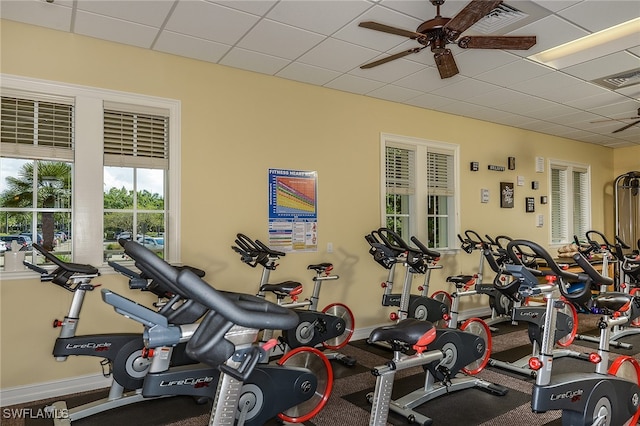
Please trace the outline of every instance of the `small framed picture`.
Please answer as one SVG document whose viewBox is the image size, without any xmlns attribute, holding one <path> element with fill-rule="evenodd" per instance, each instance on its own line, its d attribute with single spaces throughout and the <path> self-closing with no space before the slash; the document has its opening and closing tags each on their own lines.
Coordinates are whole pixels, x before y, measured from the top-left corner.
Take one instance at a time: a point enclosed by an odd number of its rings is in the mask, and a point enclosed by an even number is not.
<svg viewBox="0 0 640 426">
<path fill-rule="evenodd" d="M 533 197 L 526 197 L 525 200 L 525 211 L 528 213 L 535 212 L 535 198 Z"/>
<path fill-rule="evenodd" d="M 513 182 L 500 182 L 500 204 L 501 208 L 514 208 L 514 186 Z"/>
</svg>

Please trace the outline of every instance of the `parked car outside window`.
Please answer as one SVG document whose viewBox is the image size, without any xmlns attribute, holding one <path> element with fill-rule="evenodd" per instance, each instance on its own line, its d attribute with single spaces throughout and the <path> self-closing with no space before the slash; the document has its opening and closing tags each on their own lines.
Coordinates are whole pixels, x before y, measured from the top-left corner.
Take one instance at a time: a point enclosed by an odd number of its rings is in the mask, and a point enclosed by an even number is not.
<svg viewBox="0 0 640 426">
<path fill-rule="evenodd" d="M 152 251 L 157 252 L 162 252 L 164 248 L 164 244 L 159 244 L 154 238 L 150 237 L 143 237 L 139 236 L 136 241 L 140 243 L 144 246 Z"/>
<path fill-rule="evenodd" d="M 20 247 L 19 251 L 20 250 L 30 250 L 32 247 L 32 242 L 31 238 L 27 235 L 3 235 L 5 236 L 0 236 L 0 240 L 4 241 L 6 246 L 6 251 L 11 251 L 11 245 L 12 241 L 16 241 Z"/>
</svg>

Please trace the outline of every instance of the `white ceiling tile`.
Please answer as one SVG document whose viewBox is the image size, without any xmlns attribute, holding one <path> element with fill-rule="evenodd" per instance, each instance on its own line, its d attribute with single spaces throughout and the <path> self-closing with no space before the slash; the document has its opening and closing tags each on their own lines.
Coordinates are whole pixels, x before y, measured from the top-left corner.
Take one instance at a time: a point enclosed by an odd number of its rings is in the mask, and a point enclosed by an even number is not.
<svg viewBox="0 0 640 426">
<path fill-rule="evenodd" d="M 580 80 L 557 71 L 549 73 L 523 81 L 512 84 L 509 86 L 511 89 L 530 94 L 536 95 L 542 92 L 551 90 L 551 91 L 578 84 Z"/>
<path fill-rule="evenodd" d="M 434 95 L 426 93 L 415 98 L 410 99 L 406 102 L 407 104 L 424 108 L 435 110 L 437 110 L 447 105 L 458 102 L 452 99 Z"/>
<path fill-rule="evenodd" d="M 302 82 L 321 86 L 341 75 L 338 72 L 322 68 L 295 62 L 293 62 L 277 73 L 277 76 Z"/>
<path fill-rule="evenodd" d="M 205 61 L 217 63 L 222 58 L 224 54 L 228 52 L 231 46 L 206 40 L 169 31 L 163 31 L 158 38 L 154 46 L 154 50 L 156 50 L 177 55 Z"/>
<path fill-rule="evenodd" d="M 637 84 L 635 85 L 621 88 L 616 90 L 617 93 L 622 94 L 628 97 L 636 100 L 640 100 L 640 85 Z"/>
<path fill-rule="evenodd" d="M 225 44 L 233 45 L 257 23 L 259 18 L 256 16 L 201 0 L 179 1 L 164 28 L 168 30 Z"/>
<path fill-rule="evenodd" d="M 264 16 L 279 0 L 211 0 L 206 0 L 211 2 L 259 16 Z"/>
<path fill-rule="evenodd" d="M 437 95 L 465 101 L 474 96 L 478 96 L 498 89 L 495 85 L 481 81 L 468 78 L 463 78 L 450 85 L 431 91 L 430 93 Z"/>
<path fill-rule="evenodd" d="M 396 102 L 402 102 L 412 98 L 414 98 L 422 94 L 421 92 L 397 86 L 390 85 L 386 85 L 382 87 L 371 91 L 366 95 L 378 98 Z"/>
<path fill-rule="evenodd" d="M 602 92 L 602 88 L 594 84 L 579 80 L 578 84 L 568 85 L 553 89 L 542 90 L 535 95 L 546 99 L 565 104 L 573 100 L 580 99 L 603 93 Z"/>
<path fill-rule="evenodd" d="M 576 24 L 592 32 L 596 32 L 615 25 L 625 22 L 634 18 L 640 17 L 640 3 L 635 0 L 586 0 L 558 12 L 559 15 Z"/>
<path fill-rule="evenodd" d="M 557 12 L 578 3 L 583 0 L 532 0 L 532 1 L 549 10 L 553 12 Z"/>
<path fill-rule="evenodd" d="M 332 38 L 328 38 L 300 57 L 298 61 L 302 63 L 308 64 L 330 69 L 336 71 L 346 72 L 358 67 L 368 61 L 377 54 L 376 52 L 369 49 Z"/>
<path fill-rule="evenodd" d="M 265 54 L 236 47 L 229 51 L 219 63 L 223 65 L 239 68 L 266 74 L 273 75 L 290 63 L 290 61 L 285 59 L 268 55 Z"/>
<path fill-rule="evenodd" d="M 554 70 L 545 66 L 529 60 L 519 60 L 521 61 L 512 62 L 496 69 L 475 76 L 475 78 L 501 87 L 510 88 L 515 84 L 541 76 L 551 74 Z"/>
<path fill-rule="evenodd" d="M 527 115 L 529 112 L 551 107 L 555 105 L 555 103 L 533 96 L 523 94 L 515 100 L 499 105 L 495 106 L 495 108 L 503 111 L 507 111 L 523 115 Z"/>
<path fill-rule="evenodd" d="M 492 107 L 510 102 L 514 102 L 518 97 L 523 95 L 521 93 L 508 89 L 496 87 L 494 90 L 471 97 L 465 100 L 470 103 Z"/>
<path fill-rule="evenodd" d="M 585 97 L 581 97 L 565 102 L 567 105 L 588 111 L 594 108 L 600 107 L 611 104 L 626 101 L 626 97 L 608 89 L 598 87 L 594 85 L 597 89 L 597 93 L 593 95 Z"/>
<path fill-rule="evenodd" d="M 640 67 L 640 57 L 634 55 L 627 52 L 618 52 L 613 54 L 598 58 L 562 69 L 563 72 L 588 81 L 608 76 L 620 72 L 633 69 Z"/>
<path fill-rule="evenodd" d="M 40 0 L 4 0 L 0 2 L 0 15 L 2 19 L 6 19 L 54 29 L 64 31 L 69 31 L 71 27 L 72 13 L 72 2 L 56 3 L 47 3 Z"/>
<path fill-rule="evenodd" d="M 111 41 L 146 48 L 150 48 L 154 40 L 158 33 L 158 29 L 148 26 L 105 16 L 81 11 L 77 11 L 75 19 L 74 31 L 79 34 Z"/>
<path fill-rule="evenodd" d="M 326 87 L 358 94 L 364 94 L 383 86 L 385 84 L 380 82 L 346 74 L 344 74 L 323 86 Z"/>
<path fill-rule="evenodd" d="M 545 107 L 539 109 L 533 110 L 527 112 L 527 116 L 540 119 L 541 120 L 547 120 L 558 116 L 571 114 L 577 111 L 576 109 L 563 105 L 559 104 L 548 103 Z"/>
<path fill-rule="evenodd" d="M 371 7 L 371 3 L 364 0 L 308 0 L 304 1 L 286 0 L 278 3 L 266 16 L 269 19 L 326 35 L 330 35 L 337 31 L 366 10 Z"/>
<path fill-rule="evenodd" d="M 238 43 L 238 46 L 247 49 L 261 52 L 282 58 L 290 59 L 294 59 L 300 56 L 319 43 L 325 38 L 321 35 L 283 24 L 274 21 L 263 19 Z"/>
<path fill-rule="evenodd" d="M 632 100 L 626 100 L 626 101 L 614 104 L 607 105 L 602 107 L 590 109 L 592 113 L 601 115 L 607 117 L 613 118 L 632 117 L 637 116 L 638 108 L 640 107 L 640 103 Z"/>
<path fill-rule="evenodd" d="M 97 14 L 100 14 L 123 20 L 156 27 L 160 27 L 164 22 L 173 6 L 173 3 L 165 0 L 120 0 L 116 1 L 108 0 L 77 0 L 77 9 Z"/>
</svg>

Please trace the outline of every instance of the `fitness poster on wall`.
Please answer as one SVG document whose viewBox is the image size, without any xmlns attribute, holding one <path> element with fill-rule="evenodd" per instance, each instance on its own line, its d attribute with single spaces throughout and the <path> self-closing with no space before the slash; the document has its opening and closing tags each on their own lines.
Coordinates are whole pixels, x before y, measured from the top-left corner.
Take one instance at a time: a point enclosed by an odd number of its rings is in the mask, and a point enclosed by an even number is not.
<svg viewBox="0 0 640 426">
<path fill-rule="evenodd" d="M 317 251 L 317 171 L 304 171 L 281 169 L 269 169 L 269 246 L 273 249 L 285 252 L 306 251 Z"/>
</svg>

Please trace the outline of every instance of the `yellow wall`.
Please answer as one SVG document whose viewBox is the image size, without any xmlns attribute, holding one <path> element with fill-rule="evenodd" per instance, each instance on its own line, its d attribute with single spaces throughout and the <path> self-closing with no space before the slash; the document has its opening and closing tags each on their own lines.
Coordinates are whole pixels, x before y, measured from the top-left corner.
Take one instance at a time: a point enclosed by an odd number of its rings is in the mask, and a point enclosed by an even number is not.
<svg viewBox="0 0 640 426">
<path fill-rule="evenodd" d="M 616 149 L 614 151 L 614 178 L 630 171 L 640 171 L 640 145 Z"/>
<path fill-rule="evenodd" d="M 389 133 L 460 145 L 462 187 L 460 213 L 462 230 L 471 228 L 483 234 L 505 234 L 547 243 L 549 214 L 538 202 L 540 195 L 548 195 L 546 174 L 534 173 L 535 156 L 573 161 L 592 165 L 592 222 L 594 229 L 604 229 L 610 221 L 611 192 L 607 187 L 614 177 L 614 155 L 611 149 L 309 85 L 179 57 L 7 21 L 1 21 L 2 73 L 178 99 L 182 102 L 181 250 L 183 262 L 205 269 L 210 283 L 220 289 L 255 293 L 260 271 L 243 265 L 230 247 L 238 231 L 266 241 L 267 237 L 267 171 L 270 167 L 318 171 L 319 227 L 319 253 L 288 254 L 271 280 L 299 279 L 307 282 L 311 277 L 304 267 L 311 262 L 332 261 L 341 280 L 325 284 L 321 305 L 341 300 L 355 311 L 357 328 L 383 323 L 389 311 L 380 308 L 381 283 L 386 272 L 371 259 L 363 235 L 380 225 L 380 133 Z M 70 359 L 65 365 L 56 364 L 49 355 L 56 334 L 48 325 L 55 316 L 64 316 L 69 294 L 35 280 L 4 281 L 0 287 L 1 329 L 1 388 L 5 388 L 100 372 L 95 360 Z M 91 294 L 85 308 L 81 333 L 141 329 L 103 306 L 97 294 Z M 444 269 L 433 274 L 432 290 L 445 289 L 444 276 L 476 270 L 478 257 L 463 253 L 444 256 Z M 499 181 L 515 181 L 518 175 L 525 176 L 525 186 L 516 188 L 515 209 L 500 209 L 498 193 Z M 545 214 L 545 227 L 535 227 L 535 214 L 524 213 L 525 196 L 536 197 L 536 212 Z M 133 298 L 121 276 L 104 276 L 100 282 Z M 516 171 L 488 172 L 487 164 L 506 165 L 508 155 L 516 157 Z M 480 204 L 480 188 L 490 188 L 491 202 Z M 480 172 L 469 172 L 470 161 L 480 162 Z M 531 189 L 532 179 L 541 182 L 538 192 Z M 334 253 L 324 251 L 328 242 L 333 242 Z"/>
</svg>

